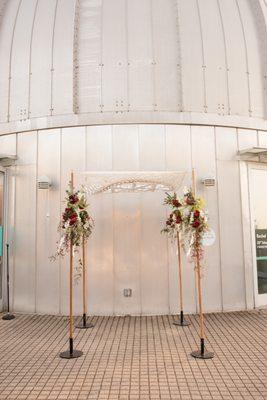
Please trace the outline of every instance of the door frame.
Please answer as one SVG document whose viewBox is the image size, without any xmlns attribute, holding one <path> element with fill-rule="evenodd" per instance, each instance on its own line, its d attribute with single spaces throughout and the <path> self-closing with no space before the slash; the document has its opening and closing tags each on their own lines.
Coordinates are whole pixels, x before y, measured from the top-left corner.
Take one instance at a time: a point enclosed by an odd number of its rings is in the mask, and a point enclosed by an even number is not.
<svg viewBox="0 0 267 400">
<path fill-rule="evenodd" d="M 249 188 L 250 188 L 249 192 L 250 212 L 251 229 L 252 251 L 253 272 L 254 282 L 254 291 L 255 307 L 267 306 L 267 294 L 258 294 L 258 282 L 257 267 L 256 252 L 256 248 L 255 231 L 253 206 L 252 189 L 252 170 L 255 169 L 261 170 L 265 170 L 267 175 L 267 164 L 249 163 L 248 166 Z"/>
</svg>

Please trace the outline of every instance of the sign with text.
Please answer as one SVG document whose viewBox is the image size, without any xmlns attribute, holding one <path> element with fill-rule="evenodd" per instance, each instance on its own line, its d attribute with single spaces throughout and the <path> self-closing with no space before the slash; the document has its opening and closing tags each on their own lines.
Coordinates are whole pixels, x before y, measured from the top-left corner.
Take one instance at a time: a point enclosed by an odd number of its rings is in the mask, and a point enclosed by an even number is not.
<svg viewBox="0 0 267 400">
<path fill-rule="evenodd" d="M 256 238 L 256 256 L 257 260 L 267 260 L 267 229 L 257 229 L 255 230 Z"/>
</svg>

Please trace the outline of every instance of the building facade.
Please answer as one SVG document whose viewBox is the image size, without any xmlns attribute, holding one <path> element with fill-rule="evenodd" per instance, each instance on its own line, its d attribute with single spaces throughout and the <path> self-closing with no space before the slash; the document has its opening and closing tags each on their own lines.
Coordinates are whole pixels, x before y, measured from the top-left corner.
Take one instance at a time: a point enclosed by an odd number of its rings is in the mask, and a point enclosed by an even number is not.
<svg viewBox="0 0 267 400">
<path fill-rule="evenodd" d="M 267 144 L 267 6 L 265 0 L 11 0 L 0 2 L 0 153 L 3 165 L 0 172 L 1 203 L 0 207 L 3 230 L 2 279 L 2 308 L 5 304 L 6 261 L 5 242 L 10 244 L 11 302 L 13 311 L 59 314 L 68 314 L 68 259 L 51 263 L 49 257 L 54 253 L 59 236 L 58 227 L 70 171 L 74 172 L 76 186 L 84 183 L 84 171 L 188 171 L 185 184 L 190 185 L 192 167 L 197 171 L 197 192 L 206 199 L 211 225 L 216 235 L 215 245 L 207 248 L 203 272 L 203 299 L 206 312 L 249 309 L 267 304 L 267 270 L 264 239 L 267 233 L 267 215 L 265 207 L 267 170 L 265 151 Z M 99 194 L 89 199 L 95 226 L 87 251 L 88 265 L 88 313 L 97 315 L 162 314 L 178 312 L 178 282 L 177 257 L 174 245 L 160 234 L 168 211 L 163 205 L 164 192 Z M 184 255 L 184 310 L 191 313 L 197 312 L 194 267 Z M 38 190 L 37 183 L 40 176 L 48 176 L 52 183 L 51 190 Z M 81 313 L 81 282 L 75 286 L 75 311 Z M 202 179 L 215 177 L 215 186 L 204 187 Z M 5 167 L 5 158 L 16 155 L 15 165 Z M 124 297 L 124 288 L 132 289 L 132 297 Z"/>
</svg>

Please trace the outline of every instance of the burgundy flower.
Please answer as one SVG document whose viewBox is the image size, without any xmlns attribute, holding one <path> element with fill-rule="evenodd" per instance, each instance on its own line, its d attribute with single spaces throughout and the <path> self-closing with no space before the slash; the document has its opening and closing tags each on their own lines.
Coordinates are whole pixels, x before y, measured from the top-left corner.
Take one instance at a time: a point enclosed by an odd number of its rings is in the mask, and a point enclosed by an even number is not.
<svg viewBox="0 0 267 400">
<path fill-rule="evenodd" d="M 200 214 L 199 210 L 195 210 L 194 213 L 194 218 L 197 219 L 199 218 Z"/>
<path fill-rule="evenodd" d="M 192 225 L 194 228 L 198 228 L 200 224 L 200 221 L 199 220 L 195 220 Z"/>
<path fill-rule="evenodd" d="M 178 208 L 179 206 L 180 208 L 181 204 L 177 199 L 174 199 L 172 202 L 172 204 L 173 206 Z"/>
<path fill-rule="evenodd" d="M 69 197 L 69 202 L 72 204 L 76 204 L 79 200 L 78 196 L 75 194 L 71 195 Z"/>
</svg>

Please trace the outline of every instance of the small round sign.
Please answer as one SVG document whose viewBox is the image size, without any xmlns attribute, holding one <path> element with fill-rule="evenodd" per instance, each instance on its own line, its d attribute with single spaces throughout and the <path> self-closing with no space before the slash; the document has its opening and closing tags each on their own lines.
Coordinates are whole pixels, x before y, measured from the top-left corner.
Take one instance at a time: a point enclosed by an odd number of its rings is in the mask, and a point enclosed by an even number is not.
<svg viewBox="0 0 267 400">
<path fill-rule="evenodd" d="M 216 235 L 213 229 L 210 228 L 207 232 L 205 232 L 203 236 L 202 245 L 206 247 L 211 246 L 213 245 L 216 239 Z"/>
</svg>

